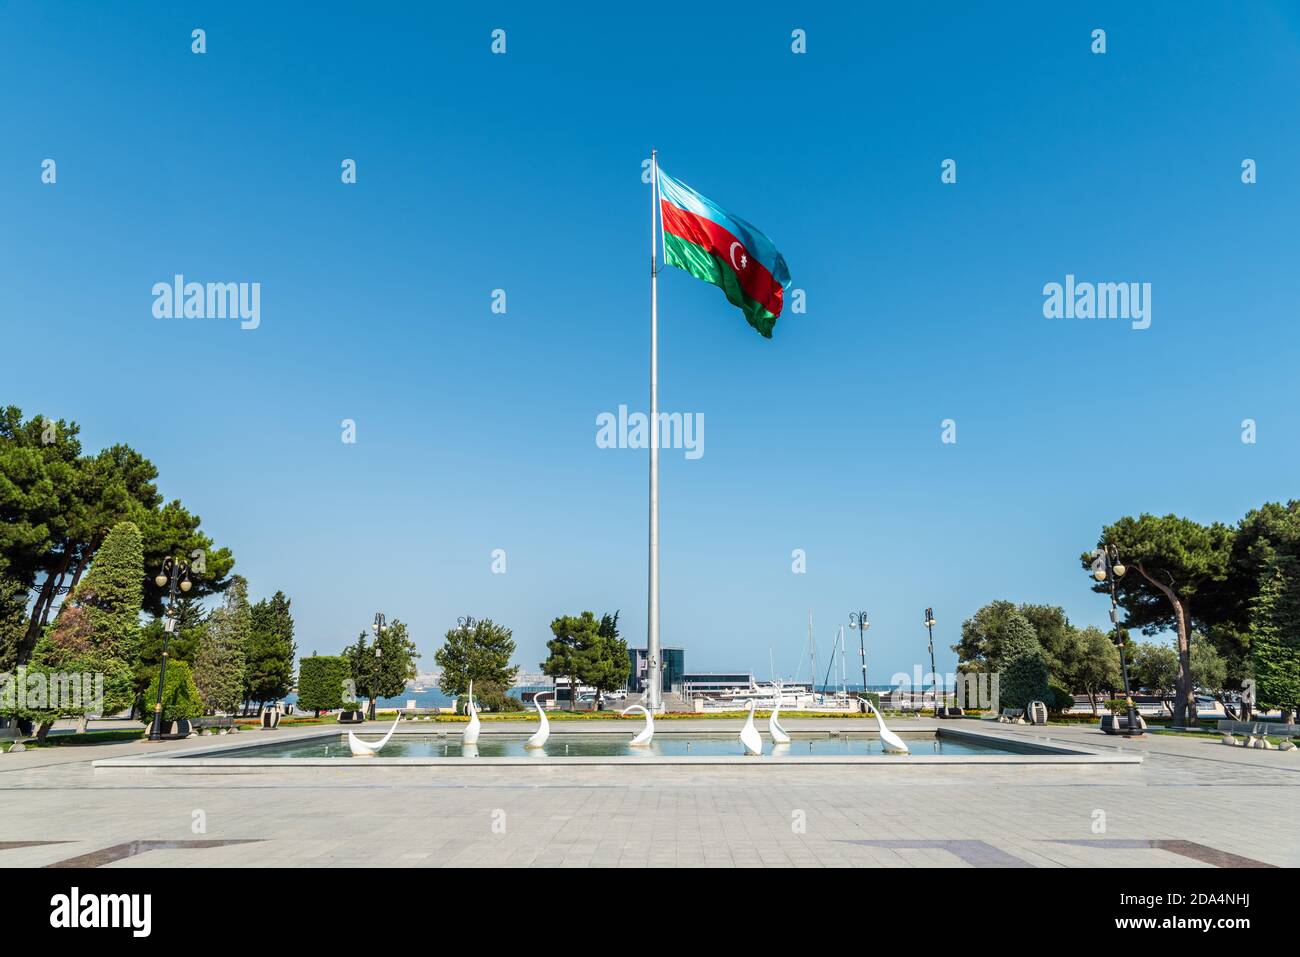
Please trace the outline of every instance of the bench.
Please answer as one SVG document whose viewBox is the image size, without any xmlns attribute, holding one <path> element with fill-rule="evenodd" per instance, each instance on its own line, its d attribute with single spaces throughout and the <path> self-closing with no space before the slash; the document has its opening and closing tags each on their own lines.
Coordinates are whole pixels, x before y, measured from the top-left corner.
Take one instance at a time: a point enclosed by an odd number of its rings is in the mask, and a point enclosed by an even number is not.
<svg viewBox="0 0 1300 957">
<path fill-rule="evenodd" d="M 1015 723 L 1020 724 L 1024 723 L 1024 708 L 1003 708 L 997 719 L 999 723 Z"/>
<path fill-rule="evenodd" d="M 1225 733 L 1236 734 L 1272 735 L 1282 737 L 1287 737 L 1300 735 L 1300 725 L 1266 721 L 1256 721 L 1246 722 L 1227 719 L 1220 719 L 1217 723 L 1218 730 Z"/>
<path fill-rule="evenodd" d="M 229 729 L 233 727 L 233 719 L 229 716 L 210 716 L 194 718 L 190 720 L 191 729 L 196 732 L 212 728 L 223 730 Z"/>
</svg>

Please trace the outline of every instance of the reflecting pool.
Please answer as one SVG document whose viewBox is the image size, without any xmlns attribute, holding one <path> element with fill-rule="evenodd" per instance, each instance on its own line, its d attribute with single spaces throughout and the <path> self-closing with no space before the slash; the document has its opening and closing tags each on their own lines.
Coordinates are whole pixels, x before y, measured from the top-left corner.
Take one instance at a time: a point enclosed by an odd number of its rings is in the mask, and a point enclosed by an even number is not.
<svg viewBox="0 0 1300 957">
<path fill-rule="evenodd" d="M 630 747 L 631 734 L 585 733 L 552 733 L 542 750 L 525 749 L 527 734 L 482 734 L 477 746 L 463 747 L 459 733 L 440 734 L 396 734 L 377 756 L 384 757 L 466 758 L 479 757 L 596 757 L 650 755 L 673 756 L 739 756 L 745 752 L 735 734 L 661 733 L 655 736 L 650 747 Z M 764 755 L 863 756 L 884 754 L 879 737 L 866 733 L 842 733 L 838 735 L 793 734 L 789 745 L 775 745 L 769 740 L 764 742 Z M 221 751 L 221 758 L 336 758 L 352 760 L 345 734 Z M 913 755 L 967 755 L 1024 753 L 975 741 L 929 735 L 903 735 Z M 383 734 L 367 733 L 362 740 L 378 741 Z M 906 755 L 889 754 L 891 758 L 906 760 Z"/>
</svg>

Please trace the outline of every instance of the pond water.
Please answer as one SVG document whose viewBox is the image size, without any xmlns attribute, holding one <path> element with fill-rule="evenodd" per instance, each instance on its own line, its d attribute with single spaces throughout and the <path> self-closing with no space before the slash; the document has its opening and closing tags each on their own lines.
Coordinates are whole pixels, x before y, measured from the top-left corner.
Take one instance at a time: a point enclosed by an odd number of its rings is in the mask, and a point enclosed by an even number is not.
<svg viewBox="0 0 1300 957">
<path fill-rule="evenodd" d="M 650 747 L 630 747 L 631 736 L 600 733 L 552 733 L 542 750 L 524 748 L 528 734 L 482 734 L 476 747 L 462 747 L 460 735 L 397 734 L 380 752 L 379 757 L 538 757 L 589 757 L 649 755 L 676 756 L 739 756 L 745 752 L 735 734 L 657 733 Z M 879 738 L 871 734 L 809 735 L 793 734 L 790 745 L 775 745 L 769 740 L 764 740 L 763 754 L 791 755 L 860 756 L 884 754 Z M 221 758 L 351 758 L 346 734 L 303 741 L 277 743 L 221 752 Z M 904 736 L 913 755 L 960 755 L 1024 753 L 972 741 L 928 735 Z M 378 741 L 383 735 L 365 734 L 363 740 Z M 890 754 L 903 760 L 907 756 Z"/>
</svg>

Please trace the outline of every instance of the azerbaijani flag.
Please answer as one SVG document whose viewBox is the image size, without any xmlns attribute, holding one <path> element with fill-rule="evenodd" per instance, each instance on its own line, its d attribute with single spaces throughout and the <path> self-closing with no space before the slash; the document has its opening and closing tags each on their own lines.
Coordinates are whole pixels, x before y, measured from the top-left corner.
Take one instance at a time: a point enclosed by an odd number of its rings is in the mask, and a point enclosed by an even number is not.
<svg viewBox="0 0 1300 957">
<path fill-rule="evenodd" d="M 721 287 L 730 302 L 740 308 L 751 325 L 768 339 L 783 308 L 783 292 L 792 282 L 785 261 L 768 237 L 743 220 L 727 212 L 683 183 L 670 177 L 660 169 L 658 174 L 665 263 L 682 268 L 695 277 Z"/>
</svg>

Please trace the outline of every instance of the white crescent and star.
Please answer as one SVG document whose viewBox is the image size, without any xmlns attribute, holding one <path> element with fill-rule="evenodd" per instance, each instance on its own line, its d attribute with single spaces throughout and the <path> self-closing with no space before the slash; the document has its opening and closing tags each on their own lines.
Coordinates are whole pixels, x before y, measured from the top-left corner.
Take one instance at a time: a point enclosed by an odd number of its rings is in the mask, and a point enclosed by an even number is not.
<svg viewBox="0 0 1300 957">
<path fill-rule="evenodd" d="M 733 241 L 729 251 L 729 256 L 732 266 L 738 272 L 743 270 L 748 265 L 748 258 L 741 243 L 737 241 Z M 736 253 L 739 248 L 741 253 L 739 265 L 736 261 Z"/>
</svg>

